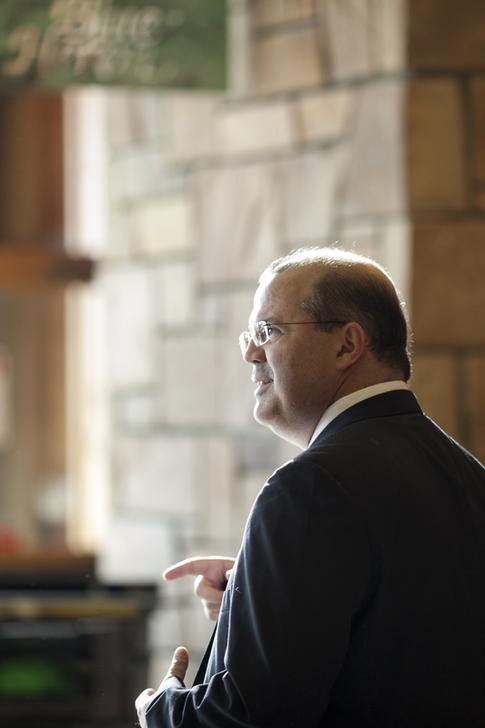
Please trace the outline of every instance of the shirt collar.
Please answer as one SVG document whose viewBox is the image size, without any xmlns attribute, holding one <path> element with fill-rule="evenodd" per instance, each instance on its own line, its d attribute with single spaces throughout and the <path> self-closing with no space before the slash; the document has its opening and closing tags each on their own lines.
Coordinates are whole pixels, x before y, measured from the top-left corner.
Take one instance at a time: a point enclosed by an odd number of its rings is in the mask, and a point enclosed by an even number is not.
<svg viewBox="0 0 485 728">
<path fill-rule="evenodd" d="M 336 417 L 349 408 L 357 403 L 374 396 L 388 392 L 399 390 L 409 390 L 408 384 L 401 380 L 393 380 L 369 386 L 351 393 L 337 400 L 327 408 L 318 422 L 307 447 L 309 447 L 324 430 Z"/>
</svg>

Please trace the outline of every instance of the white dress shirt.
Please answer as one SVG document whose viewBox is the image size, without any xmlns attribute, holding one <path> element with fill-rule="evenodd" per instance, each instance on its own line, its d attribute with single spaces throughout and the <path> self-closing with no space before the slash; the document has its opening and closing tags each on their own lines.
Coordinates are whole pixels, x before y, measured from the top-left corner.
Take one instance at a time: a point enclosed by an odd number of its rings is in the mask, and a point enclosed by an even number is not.
<svg viewBox="0 0 485 728">
<path fill-rule="evenodd" d="M 394 380 L 381 383 L 364 388 L 351 393 L 337 400 L 326 409 L 318 423 L 308 444 L 308 448 L 330 423 L 339 415 L 347 409 L 361 401 L 380 394 L 398 390 L 409 390 L 408 384 L 401 380 Z"/>
</svg>

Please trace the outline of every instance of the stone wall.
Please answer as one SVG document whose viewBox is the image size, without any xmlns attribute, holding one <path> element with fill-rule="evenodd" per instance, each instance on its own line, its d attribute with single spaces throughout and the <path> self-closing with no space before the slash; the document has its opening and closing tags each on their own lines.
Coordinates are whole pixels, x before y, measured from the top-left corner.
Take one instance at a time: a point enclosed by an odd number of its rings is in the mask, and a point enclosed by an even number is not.
<svg viewBox="0 0 485 728">
<path fill-rule="evenodd" d="M 236 336 L 246 326 L 256 279 L 262 268 L 275 257 L 303 244 L 338 244 L 375 257 L 388 269 L 406 298 L 411 298 L 418 356 L 415 383 L 431 415 L 478 450 L 485 426 L 478 402 L 485 399 L 483 297 L 478 264 L 484 259 L 480 211 L 485 180 L 479 126 L 484 110 L 483 80 L 459 69 L 438 75 L 422 70 L 410 81 L 406 72 L 406 3 L 402 0 L 235 0 L 231 1 L 231 85 L 226 94 L 110 91 L 106 96 L 110 219 L 96 287 L 105 302 L 110 461 L 109 526 L 99 546 L 100 574 L 109 579 L 160 581 L 161 570 L 174 561 L 198 553 L 235 553 L 250 505 L 272 470 L 295 452 L 253 421 L 249 369 L 240 358 Z M 152 620 L 153 681 L 164 673 L 173 648 L 181 642 L 189 647 L 196 665 L 211 629 L 191 595 L 191 582 L 160 585 L 160 605 Z M 421 20 L 410 26 L 409 56 L 417 59 L 430 39 L 421 35 Z M 425 13 L 418 2 L 409 4 L 410 13 Z"/>
<path fill-rule="evenodd" d="M 412 222 L 412 305 L 416 347 L 416 387 L 426 408 L 443 426 L 484 461 L 485 457 L 485 272 L 485 44 L 483 30 L 485 23 L 485 5 L 479 0 L 465 0 L 459 7 L 451 0 L 412 0 L 409 4 L 408 65 L 412 72 L 412 79 L 409 83 L 406 117 L 407 159 L 410 218 Z"/>
</svg>

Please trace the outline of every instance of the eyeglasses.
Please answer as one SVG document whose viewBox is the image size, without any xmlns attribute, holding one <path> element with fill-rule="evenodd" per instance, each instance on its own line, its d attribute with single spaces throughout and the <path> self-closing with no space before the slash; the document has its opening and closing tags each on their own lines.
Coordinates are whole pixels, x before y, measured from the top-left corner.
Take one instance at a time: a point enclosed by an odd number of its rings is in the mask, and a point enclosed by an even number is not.
<svg viewBox="0 0 485 728">
<path fill-rule="evenodd" d="M 264 320 L 259 320 L 254 326 L 251 331 L 247 330 L 242 332 L 239 337 L 239 343 L 242 355 L 244 357 L 251 341 L 258 347 L 264 346 L 272 337 L 274 327 L 294 325 L 323 324 L 338 324 L 342 325 L 347 322 L 340 320 L 308 321 L 302 322 L 268 322 Z"/>
</svg>

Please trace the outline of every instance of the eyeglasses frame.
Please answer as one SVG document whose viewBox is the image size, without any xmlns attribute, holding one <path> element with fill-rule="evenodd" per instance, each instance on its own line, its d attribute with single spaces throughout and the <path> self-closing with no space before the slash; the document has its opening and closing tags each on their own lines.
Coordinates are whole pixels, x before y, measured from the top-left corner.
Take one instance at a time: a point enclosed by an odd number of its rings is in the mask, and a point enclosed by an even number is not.
<svg viewBox="0 0 485 728">
<path fill-rule="evenodd" d="M 266 339 L 260 343 L 256 340 L 249 330 L 246 330 L 241 333 L 238 338 L 242 356 L 244 357 L 249 346 L 251 339 L 256 347 L 262 347 L 270 340 L 270 336 L 267 331 L 267 328 L 273 326 L 282 326 L 312 324 L 336 324 L 343 325 L 348 322 L 341 320 L 306 321 L 302 322 L 274 322 L 263 320 L 261 320 L 256 323 L 256 327 L 262 327 L 266 333 Z"/>
</svg>

